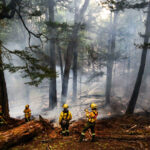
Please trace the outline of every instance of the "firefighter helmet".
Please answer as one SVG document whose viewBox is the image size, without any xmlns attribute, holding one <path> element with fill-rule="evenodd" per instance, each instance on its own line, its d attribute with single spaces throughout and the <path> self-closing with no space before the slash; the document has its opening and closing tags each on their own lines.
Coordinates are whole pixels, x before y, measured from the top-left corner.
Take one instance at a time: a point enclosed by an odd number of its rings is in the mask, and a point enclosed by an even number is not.
<svg viewBox="0 0 150 150">
<path fill-rule="evenodd" d="M 68 104 L 64 104 L 63 107 L 65 109 L 67 109 L 69 107 Z"/>
<path fill-rule="evenodd" d="M 97 106 L 95 103 L 91 103 L 90 107 L 92 108 L 90 109 L 96 109 L 97 107 Z"/>
<path fill-rule="evenodd" d="M 28 103 L 25 107 L 25 108 L 29 108 L 29 107 Z"/>
</svg>

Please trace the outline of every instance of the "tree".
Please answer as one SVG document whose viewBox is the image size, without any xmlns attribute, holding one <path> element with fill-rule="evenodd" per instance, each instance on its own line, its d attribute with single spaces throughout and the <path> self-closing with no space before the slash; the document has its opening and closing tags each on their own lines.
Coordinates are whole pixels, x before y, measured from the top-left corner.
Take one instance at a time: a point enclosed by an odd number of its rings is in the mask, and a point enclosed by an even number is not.
<svg viewBox="0 0 150 150">
<path fill-rule="evenodd" d="M 78 40 L 74 48 L 73 55 L 73 69 L 72 67 L 73 71 L 73 85 L 72 83 L 73 87 L 73 94 L 72 99 L 74 102 L 77 98 L 77 73 L 78 65 L 77 67 L 78 63 L 78 51 L 77 46 L 78 48 Z M 76 21 L 78 9 L 77 6 L 77 1 L 76 0 L 74 1 L 75 7 L 75 12 L 74 17 Z"/>
<path fill-rule="evenodd" d="M 49 54 L 50 68 L 54 71 L 52 72 L 56 72 L 56 65 L 55 48 L 56 50 L 55 45 L 55 29 L 51 28 L 53 27 L 48 27 L 49 39 L 50 37 L 49 44 L 49 52 L 50 52 Z M 52 109 L 57 105 L 57 95 L 56 82 L 56 78 L 52 78 L 51 80 L 50 78 L 49 91 L 49 108 Z M 48 4 L 49 4 L 49 22 L 54 23 L 55 19 L 54 18 L 54 10 L 55 4 L 53 0 L 50 0 Z"/>
<path fill-rule="evenodd" d="M 125 9 L 141 9 L 146 7 L 148 3 L 149 2 L 143 1 L 141 3 L 137 3 L 134 1 L 135 2 L 130 1 L 126 1 L 122 0 L 118 1 L 111 0 L 107 0 L 104 2 L 100 2 L 100 6 L 101 5 L 104 7 L 109 7 L 110 10 L 116 12 L 123 11 Z M 107 65 L 107 72 L 106 89 L 106 93 L 105 91 L 106 97 L 106 104 L 109 104 L 110 102 L 111 85 L 112 79 L 112 71 L 113 63 L 113 59 L 114 49 L 113 51 L 115 44 L 115 34 L 114 35 L 112 33 L 112 36 L 114 36 L 112 39 L 109 45 L 110 45 L 110 50 L 112 47 L 112 54 L 111 52 L 112 58 L 109 54 Z M 115 28 L 113 29 L 111 30 L 115 33 L 115 30 L 116 27 L 114 26 Z"/>
<path fill-rule="evenodd" d="M 133 92 L 131 98 L 127 107 L 126 114 L 131 114 L 135 111 L 134 110 L 138 97 L 141 84 L 143 75 L 144 74 L 144 70 L 146 61 L 147 51 L 149 47 L 148 48 L 148 44 L 150 36 L 150 1 L 148 7 L 148 12 L 146 22 L 146 26 L 145 35 L 143 36 L 144 38 L 143 51 L 142 49 L 141 61 L 138 74 L 136 80 L 136 81 Z"/>
<path fill-rule="evenodd" d="M 0 105 L 2 105 L 2 109 L 3 113 L 6 117 L 9 117 L 9 113 L 8 100 L 7 91 L 5 79 L 4 72 L 3 64 L 2 55 L 2 43 L 0 40 Z M 10 2 L 6 7 L 6 3 L 5 0 L 2 2 L 4 3 L 0 3 L 0 22 L 3 19 L 7 18 L 9 19 L 13 18 L 13 17 L 15 14 L 16 3 L 12 0 Z"/>
<path fill-rule="evenodd" d="M 116 33 L 116 25 L 118 13 L 116 10 L 114 13 L 113 23 L 111 23 L 110 37 L 108 45 L 109 47 L 108 51 L 107 64 L 107 70 L 106 85 L 106 89 L 105 93 L 106 101 L 106 105 L 110 104 L 111 87 L 112 85 L 112 73 L 113 69 L 114 57 L 115 49 Z M 112 19 L 112 12 L 111 14 L 111 21 Z"/>
<path fill-rule="evenodd" d="M 1 38 L 0 45 L 0 103 L 2 107 L 3 112 L 6 117 L 9 117 L 9 111 L 8 102 L 7 91 L 4 73 L 4 70 L 8 70 L 12 73 L 19 71 L 23 72 L 23 78 L 28 78 L 30 81 L 26 83 L 28 84 L 36 86 L 37 86 L 41 83 L 44 78 L 56 78 L 56 72 L 55 72 L 45 64 L 41 64 L 39 60 L 35 57 L 37 53 L 40 53 L 40 49 L 39 46 L 31 46 L 30 44 L 31 36 L 33 36 L 39 39 L 43 35 L 41 34 L 36 34 L 28 29 L 27 25 L 26 24 L 22 15 L 25 14 L 20 11 L 26 6 L 21 7 L 21 3 L 20 5 L 21 0 L 17 1 L 15 0 L 11 0 L 7 6 L 5 0 L 3 0 L 0 4 L 0 22 L 3 22 L 5 18 L 6 20 L 5 21 L 11 20 L 13 18 L 17 19 L 19 18 L 20 19 L 29 36 L 29 45 L 28 49 L 27 47 L 23 50 L 16 50 L 12 51 L 6 48 L 3 43 L 2 40 L 4 40 L 2 36 Z M 10 59 L 12 55 L 16 55 L 20 60 L 21 58 L 22 64 L 17 66 L 13 64 Z M 3 57 L 7 58 L 8 62 L 3 62 Z M 14 18 L 17 14 L 18 18 Z M 29 15 L 29 13 L 26 14 Z"/>
<path fill-rule="evenodd" d="M 0 105 L 2 106 L 2 110 L 3 114 L 7 117 L 9 117 L 9 113 L 8 100 L 7 91 L 6 84 L 5 80 L 3 67 L 2 62 L 2 53 L 1 40 L 0 42 Z"/>
<path fill-rule="evenodd" d="M 90 0 L 85 0 L 83 5 L 81 9 L 75 19 L 74 24 L 74 25 L 71 36 L 70 37 L 69 43 L 68 44 L 66 57 L 65 62 L 64 74 L 63 76 L 62 91 L 61 95 L 62 97 L 62 102 L 63 104 L 66 100 L 68 88 L 69 75 L 72 62 L 73 55 L 74 49 L 77 45 L 78 33 L 79 32 L 83 17 L 86 10 L 88 6 Z"/>
</svg>

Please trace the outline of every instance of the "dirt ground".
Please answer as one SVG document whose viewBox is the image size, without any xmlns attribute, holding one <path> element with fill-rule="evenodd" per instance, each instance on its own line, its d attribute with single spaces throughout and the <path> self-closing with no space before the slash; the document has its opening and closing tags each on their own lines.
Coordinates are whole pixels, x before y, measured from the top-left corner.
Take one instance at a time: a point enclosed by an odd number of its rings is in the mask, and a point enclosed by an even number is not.
<svg viewBox="0 0 150 150">
<path fill-rule="evenodd" d="M 52 130 L 46 130 L 41 133 L 39 133 L 39 135 L 35 137 L 31 140 L 25 143 L 21 143 L 18 145 L 9 148 L 9 150 L 150 150 L 150 115 L 140 114 L 134 114 L 136 115 L 128 116 L 117 116 L 110 118 L 106 119 L 98 120 L 96 124 L 96 142 L 91 142 L 91 136 L 90 131 L 86 133 L 86 137 L 84 141 L 80 143 L 79 140 L 80 134 L 84 125 L 87 122 L 84 120 L 80 120 L 76 122 L 73 122 L 70 126 L 70 136 L 63 136 L 60 134 L 61 130 L 60 128 L 55 128 Z M 18 124 L 24 123 L 21 121 Z"/>
</svg>

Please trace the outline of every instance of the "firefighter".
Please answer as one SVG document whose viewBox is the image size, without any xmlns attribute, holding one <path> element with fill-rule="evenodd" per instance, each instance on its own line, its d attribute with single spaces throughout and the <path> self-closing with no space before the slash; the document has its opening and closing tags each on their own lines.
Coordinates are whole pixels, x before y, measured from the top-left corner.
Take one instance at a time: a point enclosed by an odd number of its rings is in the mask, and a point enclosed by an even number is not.
<svg viewBox="0 0 150 150">
<path fill-rule="evenodd" d="M 3 119 L 2 106 L 0 104 L 0 126 L 4 124 L 7 124 L 4 118 Z"/>
<path fill-rule="evenodd" d="M 28 104 L 27 106 L 26 104 L 24 111 L 25 117 L 25 121 L 28 122 L 30 121 L 31 115 L 31 111 Z"/>
<path fill-rule="evenodd" d="M 64 110 L 61 112 L 59 119 L 59 124 L 61 125 L 62 131 L 62 135 L 67 136 L 69 136 L 69 122 L 72 118 L 72 114 L 71 113 L 68 109 L 68 105 L 66 104 L 64 104 L 63 107 Z"/>
<path fill-rule="evenodd" d="M 83 130 L 82 131 L 80 138 L 80 142 L 82 142 L 85 136 L 85 132 L 89 129 L 91 129 L 92 137 L 92 142 L 96 141 L 95 140 L 95 123 L 98 115 L 97 106 L 95 103 L 91 103 L 91 105 L 90 106 L 92 111 L 90 113 L 86 108 L 85 113 L 86 111 L 86 116 L 88 120 L 88 121 L 85 126 Z"/>
</svg>

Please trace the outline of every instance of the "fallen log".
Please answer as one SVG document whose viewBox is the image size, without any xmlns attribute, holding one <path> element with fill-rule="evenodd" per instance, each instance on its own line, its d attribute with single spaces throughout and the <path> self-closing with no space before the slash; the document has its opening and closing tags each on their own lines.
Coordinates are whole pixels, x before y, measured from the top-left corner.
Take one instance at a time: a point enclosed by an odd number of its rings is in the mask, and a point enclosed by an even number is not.
<svg viewBox="0 0 150 150">
<path fill-rule="evenodd" d="M 32 138 L 38 134 L 38 133 L 42 131 L 44 127 L 43 126 L 41 122 L 37 121 L 31 121 L 29 122 L 24 124 L 17 127 L 4 132 L 0 132 L 0 149 L 2 150 L 9 149 L 7 148 L 18 143 L 27 141 L 28 140 Z"/>
<path fill-rule="evenodd" d="M 56 120 L 47 121 L 49 120 L 45 119 L 40 115 L 39 114 L 39 119 L 42 124 L 43 125 L 45 129 L 54 129 L 54 127 L 52 123 Z"/>
</svg>

